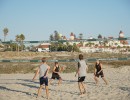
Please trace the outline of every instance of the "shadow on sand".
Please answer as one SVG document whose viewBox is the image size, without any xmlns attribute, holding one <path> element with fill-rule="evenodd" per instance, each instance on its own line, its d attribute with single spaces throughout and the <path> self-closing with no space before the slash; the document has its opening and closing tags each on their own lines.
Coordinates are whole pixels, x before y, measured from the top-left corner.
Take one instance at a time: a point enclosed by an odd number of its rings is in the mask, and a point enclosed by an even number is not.
<svg viewBox="0 0 130 100">
<path fill-rule="evenodd" d="M 124 91 L 128 91 L 130 94 L 130 87 L 120 87 L 119 89 L 123 90 Z"/>
<path fill-rule="evenodd" d="M 28 92 L 18 90 L 10 89 L 6 87 L 2 86 L 0 86 L 0 90 L 12 91 L 13 92 L 23 93 L 29 96 L 33 95 L 37 95 L 34 93 L 32 94 Z"/>
</svg>

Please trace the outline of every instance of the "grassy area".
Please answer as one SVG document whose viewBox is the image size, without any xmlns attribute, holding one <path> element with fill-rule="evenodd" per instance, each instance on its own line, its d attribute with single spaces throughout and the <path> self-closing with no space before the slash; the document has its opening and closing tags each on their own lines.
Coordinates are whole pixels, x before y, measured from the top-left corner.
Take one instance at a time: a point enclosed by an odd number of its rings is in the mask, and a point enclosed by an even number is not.
<svg viewBox="0 0 130 100">
<path fill-rule="evenodd" d="M 52 53 L 44 52 L 46 53 L 40 52 L 20 52 L 19 54 L 16 52 L 0 52 L 0 59 L 41 59 L 43 57 L 47 57 L 45 58 L 53 60 L 56 59 L 60 59 L 58 60 L 65 59 L 77 59 L 79 54 L 80 53 L 72 52 L 73 53 L 69 52 L 50 52 Z M 24 63 L 26 62 L 22 63 L 5 63 L 1 62 L 0 65 L 0 74 L 9 73 L 7 74 L 14 73 L 31 73 L 35 72 L 36 68 L 40 66 L 40 63 Z M 84 53 L 84 58 L 118 58 L 129 57 L 130 55 L 122 54 L 106 53 Z M 65 73 L 75 72 L 77 68 L 77 63 L 75 62 L 60 62 L 59 64 L 62 66 L 66 66 L 66 70 L 62 71 Z M 105 61 L 101 63 L 111 65 L 115 68 L 126 65 L 130 65 L 130 60 L 126 60 L 128 61 Z M 94 63 L 96 62 L 91 62 L 93 63 L 88 63 L 89 71 L 89 72 L 93 72 L 94 68 Z M 52 71 L 54 64 L 53 62 L 48 62 L 49 66 L 51 67 L 51 71 L 50 72 Z"/>
<path fill-rule="evenodd" d="M 36 70 L 40 65 L 39 63 L 0 63 L 0 74 L 5 74 L 5 73 L 9 74 L 14 73 L 34 73 Z M 65 69 L 63 72 L 63 73 L 67 73 L 76 72 L 77 68 L 77 63 L 72 62 L 68 63 L 69 62 L 65 63 L 59 63 L 61 67 L 62 66 L 66 68 Z M 51 67 L 50 72 L 51 74 L 54 64 L 55 63 L 49 63 L 47 64 Z M 88 65 L 89 69 L 89 72 L 93 72 L 93 70 L 94 66 L 90 65 Z"/>
</svg>

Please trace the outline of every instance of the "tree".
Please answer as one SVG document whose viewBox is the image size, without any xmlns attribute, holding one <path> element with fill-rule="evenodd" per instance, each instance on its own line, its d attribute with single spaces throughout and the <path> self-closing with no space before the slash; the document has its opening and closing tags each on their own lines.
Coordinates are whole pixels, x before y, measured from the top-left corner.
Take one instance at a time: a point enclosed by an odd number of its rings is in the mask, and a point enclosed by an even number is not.
<svg viewBox="0 0 130 100">
<path fill-rule="evenodd" d="M 98 39 L 102 39 L 102 35 L 100 33 L 98 36 Z"/>
<path fill-rule="evenodd" d="M 51 51 L 57 51 L 58 48 L 57 43 L 53 43 L 52 41 L 50 48 Z"/>
<path fill-rule="evenodd" d="M 11 50 L 12 51 L 16 51 L 17 43 L 12 43 L 10 44 Z"/>
<path fill-rule="evenodd" d="M 55 40 L 59 40 L 60 38 L 59 33 L 56 31 L 54 31 L 55 36 L 54 34 Z"/>
<path fill-rule="evenodd" d="M 23 41 L 25 40 L 25 36 L 22 34 L 18 37 L 20 37 L 21 45 L 21 46 L 22 51 L 24 46 Z"/>
<path fill-rule="evenodd" d="M 15 41 L 16 40 L 18 42 L 16 48 L 16 49 L 19 53 L 19 44 L 21 40 L 20 37 L 20 35 L 16 35 Z"/>
<path fill-rule="evenodd" d="M 9 32 L 8 28 L 4 28 L 3 30 L 4 34 L 4 43 L 6 39 L 7 34 L 8 36 L 8 30 Z"/>
<path fill-rule="evenodd" d="M 77 45 L 76 44 L 75 42 L 73 45 L 73 52 L 76 51 L 74 52 L 79 52 L 80 51 Z"/>
<path fill-rule="evenodd" d="M 81 32 L 79 35 L 79 39 L 82 40 L 83 38 L 83 34 Z"/>
<path fill-rule="evenodd" d="M 74 51 L 73 50 L 73 46 L 71 45 L 70 44 L 67 48 L 68 52 Z"/>
<path fill-rule="evenodd" d="M 86 43 L 85 46 L 88 47 L 89 45 L 89 43 Z"/>
<path fill-rule="evenodd" d="M 89 48 L 90 47 L 94 44 L 90 42 L 87 44 L 89 44 Z"/>
<path fill-rule="evenodd" d="M 80 45 L 82 48 L 83 46 L 83 42 L 81 40 Z"/>
<path fill-rule="evenodd" d="M 52 33 L 50 36 L 50 41 L 53 41 L 54 39 L 54 37 Z"/>
<path fill-rule="evenodd" d="M 63 47 L 63 51 L 67 51 L 67 45 L 64 44 Z"/>
<path fill-rule="evenodd" d="M 68 40 L 66 43 L 67 47 L 69 44 Z"/>
<path fill-rule="evenodd" d="M 63 51 L 63 44 L 60 42 L 59 41 L 57 51 Z"/>
</svg>

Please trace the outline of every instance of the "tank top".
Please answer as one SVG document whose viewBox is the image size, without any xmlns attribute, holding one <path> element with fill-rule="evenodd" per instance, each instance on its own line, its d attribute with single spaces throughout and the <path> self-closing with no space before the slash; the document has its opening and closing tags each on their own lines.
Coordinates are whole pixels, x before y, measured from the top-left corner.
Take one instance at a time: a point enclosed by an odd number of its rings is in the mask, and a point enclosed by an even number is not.
<svg viewBox="0 0 130 100">
<path fill-rule="evenodd" d="M 87 66 L 85 61 L 84 60 L 80 60 L 79 63 L 80 64 L 79 69 L 79 77 L 81 77 L 86 76 L 86 72 Z"/>
<path fill-rule="evenodd" d="M 59 72 L 59 66 L 55 68 L 55 72 Z"/>
<path fill-rule="evenodd" d="M 43 77 L 43 75 L 44 77 L 46 73 L 48 68 L 48 65 L 43 64 L 38 68 L 40 68 L 39 73 L 39 78 Z"/>
<path fill-rule="evenodd" d="M 95 65 L 97 71 L 98 73 L 101 69 L 101 66 L 100 63 Z"/>
</svg>

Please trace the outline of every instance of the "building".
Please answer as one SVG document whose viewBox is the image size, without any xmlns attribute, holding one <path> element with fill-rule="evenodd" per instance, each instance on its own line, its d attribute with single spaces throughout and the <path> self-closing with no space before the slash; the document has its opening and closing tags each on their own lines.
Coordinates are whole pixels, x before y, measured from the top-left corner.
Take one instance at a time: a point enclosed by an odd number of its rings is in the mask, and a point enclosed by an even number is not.
<svg viewBox="0 0 130 100">
<path fill-rule="evenodd" d="M 70 36 L 70 40 L 74 40 L 75 39 L 75 35 L 71 32 Z"/>
<path fill-rule="evenodd" d="M 128 45 L 128 41 L 124 40 L 120 40 L 120 43 L 124 45 Z M 123 31 L 120 31 L 119 34 L 119 38 L 124 38 L 124 34 Z"/>
<path fill-rule="evenodd" d="M 36 50 L 39 52 L 49 52 L 50 50 L 50 45 L 52 44 L 48 43 L 44 43 L 40 44 L 40 45 L 36 47 Z"/>
</svg>

